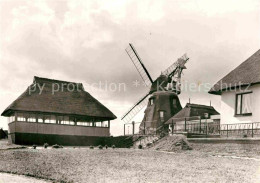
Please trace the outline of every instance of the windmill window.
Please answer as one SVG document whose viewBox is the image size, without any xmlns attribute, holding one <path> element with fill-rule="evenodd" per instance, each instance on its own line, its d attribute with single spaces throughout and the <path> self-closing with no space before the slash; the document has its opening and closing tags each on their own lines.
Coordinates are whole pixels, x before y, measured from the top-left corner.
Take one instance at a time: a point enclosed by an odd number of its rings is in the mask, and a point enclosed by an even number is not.
<svg viewBox="0 0 260 183">
<path fill-rule="evenodd" d="M 252 92 L 246 92 L 248 93 L 244 93 L 236 94 L 236 102 L 235 115 L 252 115 L 252 113 L 251 96 Z"/>
<path fill-rule="evenodd" d="M 176 99 L 173 99 L 172 101 L 173 107 L 177 107 L 177 103 Z"/>
<path fill-rule="evenodd" d="M 163 122 L 164 120 L 164 111 L 159 111 L 159 113 L 160 121 Z"/>
</svg>

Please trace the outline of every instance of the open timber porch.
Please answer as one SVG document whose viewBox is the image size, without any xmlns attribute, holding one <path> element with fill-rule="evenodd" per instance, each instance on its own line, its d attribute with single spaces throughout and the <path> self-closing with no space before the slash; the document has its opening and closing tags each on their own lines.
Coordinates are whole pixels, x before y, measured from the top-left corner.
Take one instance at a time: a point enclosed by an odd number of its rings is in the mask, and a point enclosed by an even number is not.
<svg viewBox="0 0 260 183">
<path fill-rule="evenodd" d="M 52 113 L 43 113 L 27 112 L 17 111 L 12 114 L 8 119 L 9 132 L 8 133 L 9 143 L 25 145 L 49 143 L 50 144 L 75 145 L 91 145 L 96 144 L 100 141 L 101 137 L 110 137 L 110 120 L 104 121 L 100 118 L 88 117 L 87 116 L 58 114 Z"/>
</svg>

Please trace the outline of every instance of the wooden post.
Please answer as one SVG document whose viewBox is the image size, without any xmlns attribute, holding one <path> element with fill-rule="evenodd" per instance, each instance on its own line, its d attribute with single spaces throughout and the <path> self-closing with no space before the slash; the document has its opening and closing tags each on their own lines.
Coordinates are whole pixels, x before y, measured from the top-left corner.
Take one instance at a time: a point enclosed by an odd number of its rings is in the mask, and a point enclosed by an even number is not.
<svg viewBox="0 0 260 183">
<path fill-rule="evenodd" d="M 228 123 L 227 125 L 227 138 L 228 136 Z"/>
<path fill-rule="evenodd" d="M 108 128 L 110 128 L 110 120 L 108 120 Z"/>
<path fill-rule="evenodd" d="M 146 132 L 145 120 L 144 121 L 144 136 Z"/>
<path fill-rule="evenodd" d="M 206 137 L 207 139 L 208 132 L 208 128 L 207 117 L 205 122 L 206 124 Z"/>
<path fill-rule="evenodd" d="M 172 136 L 173 134 L 173 130 L 174 128 L 173 123 L 173 119 L 172 122 Z"/>
<path fill-rule="evenodd" d="M 36 123 L 38 123 L 38 114 L 35 114 Z"/>
<path fill-rule="evenodd" d="M 199 133 L 201 133 L 201 117 L 200 115 L 199 127 Z"/>
<path fill-rule="evenodd" d="M 75 116 L 73 122 L 74 122 L 74 126 L 77 126 L 77 118 Z"/>
<path fill-rule="evenodd" d="M 253 122 L 252 125 L 252 139 L 254 137 L 253 126 Z"/>
<path fill-rule="evenodd" d="M 14 114 L 15 118 L 14 121 L 17 121 L 18 118 L 17 113 L 16 111 Z"/>
<path fill-rule="evenodd" d="M 95 127 L 95 123 L 93 118 L 92 121 L 92 126 Z"/>
<path fill-rule="evenodd" d="M 133 126 L 132 132 L 134 136 L 135 128 L 135 123 L 136 122 L 132 121 L 132 128 Z"/>
<path fill-rule="evenodd" d="M 186 116 L 185 118 L 185 133 L 186 131 Z"/>
</svg>

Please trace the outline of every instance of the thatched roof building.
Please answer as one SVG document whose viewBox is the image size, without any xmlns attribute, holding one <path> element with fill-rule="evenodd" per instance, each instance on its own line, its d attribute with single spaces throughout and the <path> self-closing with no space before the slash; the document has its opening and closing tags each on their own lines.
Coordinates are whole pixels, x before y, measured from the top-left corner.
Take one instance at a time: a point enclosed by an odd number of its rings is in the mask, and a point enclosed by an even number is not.
<svg viewBox="0 0 260 183">
<path fill-rule="evenodd" d="M 256 52 L 237 67 L 220 80 L 210 89 L 209 93 L 212 94 L 221 95 L 221 123 L 224 124 L 247 123 L 252 122 L 259 122 L 260 118 L 260 102 L 259 104 L 260 98 L 260 50 Z"/>
<path fill-rule="evenodd" d="M 231 89 L 242 86 L 246 86 L 250 84 L 251 86 L 255 84 L 259 84 L 260 82 L 260 50 L 256 52 L 250 57 L 233 70 L 220 80 L 210 89 L 209 93 L 211 94 L 215 94 L 220 95 L 222 91 L 228 90 Z"/>
<path fill-rule="evenodd" d="M 167 124 L 171 124 L 176 122 L 183 121 L 186 119 L 187 121 L 190 120 L 205 119 L 205 113 L 207 113 L 209 118 L 212 115 L 219 115 L 219 114 L 212 106 L 208 106 L 204 105 L 196 104 L 187 103 L 186 106 L 175 115 L 169 119 L 166 123 Z"/>
<path fill-rule="evenodd" d="M 111 120 L 116 119 L 116 116 L 108 109 L 86 91 L 81 83 L 75 83 L 66 81 L 54 80 L 45 78 L 35 77 L 33 82 L 20 97 L 19 97 L 9 106 L 3 111 L 2 116 L 9 116 L 14 111 L 42 112 L 49 113 L 63 114 L 74 115 L 79 115 L 85 118 L 94 118 L 97 120 Z"/>
<path fill-rule="evenodd" d="M 25 92 L 3 111 L 2 116 L 8 117 L 9 133 L 8 135 L 10 142 L 18 144 L 44 144 L 42 143 L 69 145 L 96 145 L 100 142 L 100 138 L 110 137 L 110 120 L 116 119 L 116 116 L 108 109 L 86 91 L 81 83 L 77 83 L 50 79 L 37 77 L 34 77 L 33 83 L 27 88 Z"/>
</svg>

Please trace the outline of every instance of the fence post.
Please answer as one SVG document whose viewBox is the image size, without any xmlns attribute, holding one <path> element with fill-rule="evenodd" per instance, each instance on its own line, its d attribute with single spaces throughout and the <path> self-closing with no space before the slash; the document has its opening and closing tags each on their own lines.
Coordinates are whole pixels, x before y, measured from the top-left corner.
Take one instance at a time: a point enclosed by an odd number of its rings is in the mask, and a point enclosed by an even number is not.
<svg viewBox="0 0 260 183">
<path fill-rule="evenodd" d="M 185 118 L 185 133 L 186 131 L 186 116 Z"/>
<path fill-rule="evenodd" d="M 221 127 L 220 123 L 221 122 L 217 123 L 217 127 L 219 135 L 221 136 Z"/>
<path fill-rule="evenodd" d="M 252 125 L 252 139 L 254 137 L 253 126 L 253 122 Z"/>
<path fill-rule="evenodd" d="M 132 132 L 134 136 L 135 128 L 135 123 L 136 122 L 132 121 L 132 125 L 133 127 Z"/>
<path fill-rule="evenodd" d="M 174 131 L 173 123 L 173 119 L 172 122 L 172 136 L 173 134 L 173 129 Z"/>
<path fill-rule="evenodd" d="M 146 123 L 144 119 L 144 136 L 146 132 L 146 124 L 145 126 Z"/>
<path fill-rule="evenodd" d="M 201 133 L 201 117 L 200 115 L 200 119 L 199 126 L 200 124 L 199 129 L 199 133 Z"/>
<path fill-rule="evenodd" d="M 227 138 L 228 136 L 228 123 L 227 125 Z"/>
<path fill-rule="evenodd" d="M 206 139 L 208 134 L 208 129 L 207 118 L 205 123 L 206 129 Z"/>
</svg>

